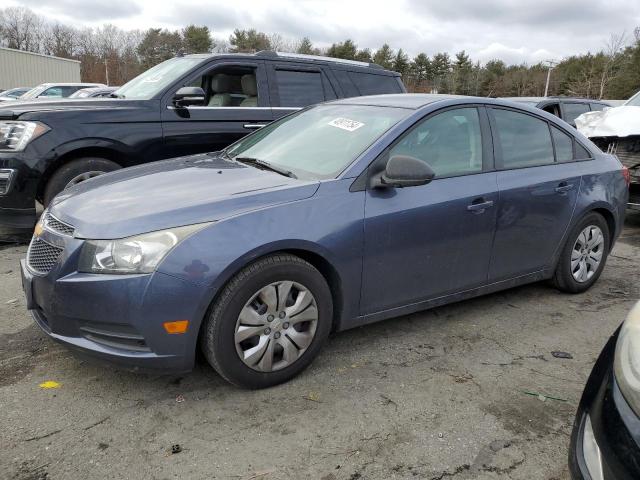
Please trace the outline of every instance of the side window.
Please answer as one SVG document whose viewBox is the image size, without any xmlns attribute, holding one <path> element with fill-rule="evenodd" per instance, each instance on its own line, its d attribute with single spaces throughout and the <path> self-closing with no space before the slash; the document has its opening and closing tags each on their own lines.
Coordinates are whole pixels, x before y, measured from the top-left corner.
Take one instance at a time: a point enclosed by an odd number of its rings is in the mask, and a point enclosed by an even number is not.
<svg viewBox="0 0 640 480">
<path fill-rule="evenodd" d="M 578 160 L 584 160 L 593 158 L 593 157 L 589 151 L 577 142 L 576 143 L 576 152 L 575 159 Z"/>
<path fill-rule="evenodd" d="M 585 103 L 563 103 L 564 116 L 563 120 L 568 123 L 574 125 L 575 123 L 575 119 L 582 114 L 589 111 L 589 105 Z"/>
<path fill-rule="evenodd" d="M 350 77 L 347 71 L 338 69 L 334 69 L 333 72 L 335 76 L 339 81 L 343 91 L 346 98 L 359 96 L 359 92 Z"/>
<path fill-rule="evenodd" d="M 390 151 L 389 155 L 408 155 L 419 159 L 430 165 L 438 177 L 475 173 L 482 171 L 482 141 L 479 114 L 477 108 L 462 108 L 443 112 L 420 122 L 409 131 Z"/>
<path fill-rule="evenodd" d="M 608 107 L 607 106 L 607 105 L 596 103 L 590 103 L 591 111 L 601 111 Z"/>
<path fill-rule="evenodd" d="M 559 105 L 560 104 L 556 103 L 555 104 L 551 104 L 544 107 L 543 110 L 554 115 L 558 117 L 560 117 L 560 112 Z"/>
<path fill-rule="evenodd" d="M 323 82 L 323 77 L 321 72 L 311 71 L 300 71 L 277 69 L 275 73 L 280 102 L 280 106 L 285 107 L 300 107 L 325 101 L 325 99 L 331 99 L 336 98 L 329 85 Z M 329 89 L 329 95 L 325 95 L 325 86 Z"/>
<path fill-rule="evenodd" d="M 219 66 L 207 72 L 202 76 L 196 78 L 188 84 L 191 86 L 200 86 L 205 92 L 206 97 L 205 105 L 211 107 L 257 107 L 259 103 L 257 80 L 257 73 L 254 67 L 238 65 L 230 65 L 226 66 Z"/>
<path fill-rule="evenodd" d="M 557 128 L 552 125 L 552 134 L 555 147 L 556 159 L 557 162 L 569 162 L 573 161 L 574 157 L 573 152 L 573 141 L 571 137 Z"/>
<path fill-rule="evenodd" d="M 348 72 L 351 79 L 356 86 L 360 93 L 360 95 L 369 95 L 395 93 L 402 93 L 401 87 L 395 77 L 386 75 L 379 75 L 366 73 L 352 72 Z"/>
<path fill-rule="evenodd" d="M 503 169 L 507 169 L 550 164 L 554 163 L 554 157 L 549 128 L 547 122 L 526 114 L 496 108 L 492 109 L 497 131 L 493 134 L 502 152 Z"/>
<path fill-rule="evenodd" d="M 63 96 L 62 88 L 60 87 L 51 87 L 39 95 L 39 97 L 51 97 L 58 98 Z"/>
</svg>

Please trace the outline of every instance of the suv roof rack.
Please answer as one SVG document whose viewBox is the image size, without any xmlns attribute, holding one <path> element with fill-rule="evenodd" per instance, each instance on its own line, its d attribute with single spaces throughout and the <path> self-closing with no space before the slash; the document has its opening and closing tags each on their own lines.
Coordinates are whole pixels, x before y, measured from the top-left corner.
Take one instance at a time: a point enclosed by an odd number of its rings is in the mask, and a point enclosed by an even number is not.
<svg viewBox="0 0 640 480">
<path fill-rule="evenodd" d="M 272 51 L 268 50 L 257 51 L 255 55 L 273 58 L 276 57 L 288 58 L 306 60 L 316 60 L 347 64 L 356 66 L 383 69 L 383 67 L 374 63 L 331 57 L 318 55 L 313 55 L 293 53 Z"/>
</svg>

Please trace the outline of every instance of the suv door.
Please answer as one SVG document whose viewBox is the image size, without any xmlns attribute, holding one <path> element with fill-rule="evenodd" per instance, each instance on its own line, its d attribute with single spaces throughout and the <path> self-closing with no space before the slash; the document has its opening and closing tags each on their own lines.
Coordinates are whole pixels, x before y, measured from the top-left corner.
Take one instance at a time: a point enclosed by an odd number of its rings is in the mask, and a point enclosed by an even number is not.
<svg viewBox="0 0 640 480">
<path fill-rule="evenodd" d="M 497 188 L 495 172 L 491 171 L 493 160 L 490 134 L 484 107 L 464 106 L 437 112 L 419 121 L 377 160 L 386 164 L 386 160 L 392 155 L 409 155 L 427 162 L 436 173 L 436 178 L 427 185 L 392 189 L 367 189 L 365 204 L 365 235 L 362 302 L 361 313 L 365 315 L 477 287 L 486 284 L 496 219 Z"/>
<path fill-rule="evenodd" d="M 574 150 L 572 137 L 539 117 L 526 113 L 503 108 L 495 107 L 488 109 L 492 124 L 494 150 L 496 158 L 497 178 L 500 199 L 497 210 L 497 224 L 489 276 L 491 283 L 541 271 L 552 266 L 552 259 L 564 236 L 573 214 L 581 179 L 572 163 L 561 163 L 555 159 L 566 161 L 565 156 L 571 157 Z"/>
<path fill-rule="evenodd" d="M 317 66 L 287 62 L 278 62 L 266 61 L 267 65 L 269 82 L 271 102 L 275 119 L 276 119 L 310 105 L 338 98 L 336 92 L 330 80 L 327 69 L 323 66 Z"/>
<path fill-rule="evenodd" d="M 562 116 L 561 118 L 575 128 L 575 119 L 582 114 L 591 111 L 588 103 L 573 102 L 561 101 Z"/>
<path fill-rule="evenodd" d="M 264 62 L 260 60 L 238 61 L 221 59 L 200 69 L 175 86 L 163 97 L 161 105 L 161 116 L 165 149 L 165 157 L 169 157 L 222 150 L 221 149 L 273 120 L 268 98 L 268 88 Z M 184 86 L 202 86 L 207 93 L 206 101 L 211 93 L 209 86 L 199 82 L 207 82 L 217 72 L 235 68 L 255 72 L 257 87 L 257 106 L 199 106 L 177 107 L 173 104 L 173 96 L 178 89 Z"/>
</svg>

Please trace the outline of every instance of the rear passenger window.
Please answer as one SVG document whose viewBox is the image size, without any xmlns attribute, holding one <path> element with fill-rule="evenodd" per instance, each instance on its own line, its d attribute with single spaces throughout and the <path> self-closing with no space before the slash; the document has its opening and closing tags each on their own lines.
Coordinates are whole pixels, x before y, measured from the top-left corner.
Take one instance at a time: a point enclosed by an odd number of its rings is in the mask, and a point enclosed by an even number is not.
<svg viewBox="0 0 640 480">
<path fill-rule="evenodd" d="M 589 107 L 588 104 L 574 103 L 563 103 L 564 117 L 564 121 L 570 124 L 575 124 L 575 119 L 584 113 L 589 111 Z"/>
<path fill-rule="evenodd" d="M 592 158 L 592 156 L 590 152 L 585 148 L 577 142 L 576 143 L 576 157 L 575 155 L 576 160 L 583 160 Z"/>
<path fill-rule="evenodd" d="M 325 94 L 325 86 L 321 72 L 283 70 L 279 69 L 275 71 L 277 84 L 281 107 L 300 107 L 312 104 L 323 102 L 327 99 L 332 99 L 336 98 L 335 94 L 331 91 L 331 87 L 327 85 L 328 95 Z"/>
<path fill-rule="evenodd" d="M 349 72 L 349 76 L 359 91 L 361 95 L 369 95 L 395 93 L 402 93 L 402 90 L 395 76 L 380 75 L 365 73 Z"/>
<path fill-rule="evenodd" d="M 400 155 L 408 155 L 424 161 L 432 168 L 438 177 L 468 174 L 482 171 L 482 141 L 478 111 L 474 108 L 461 108 L 443 112 L 420 122 L 391 149 L 389 156 Z"/>
<path fill-rule="evenodd" d="M 571 137 L 563 132 L 557 128 L 552 126 L 552 134 L 555 147 L 556 159 L 557 162 L 570 162 L 574 160 L 573 151 L 573 141 Z"/>
<path fill-rule="evenodd" d="M 595 103 L 590 103 L 591 111 L 601 111 L 608 107 L 607 106 L 607 105 Z"/>
<path fill-rule="evenodd" d="M 549 128 L 546 122 L 532 116 L 512 111 L 499 109 L 492 109 L 497 131 L 495 135 L 502 152 L 503 168 L 507 169 L 550 164 L 554 163 L 554 157 Z"/>
</svg>

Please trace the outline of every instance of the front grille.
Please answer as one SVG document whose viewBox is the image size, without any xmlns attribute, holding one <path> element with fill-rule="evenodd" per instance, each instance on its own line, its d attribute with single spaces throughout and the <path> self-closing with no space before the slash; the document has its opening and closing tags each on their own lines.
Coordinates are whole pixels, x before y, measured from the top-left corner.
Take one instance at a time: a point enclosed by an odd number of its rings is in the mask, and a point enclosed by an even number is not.
<svg viewBox="0 0 640 480">
<path fill-rule="evenodd" d="M 13 175 L 13 170 L 0 170 L 0 195 L 3 195 L 9 192 L 12 177 Z"/>
<path fill-rule="evenodd" d="M 27 253 L 27 263 L 30 269 L 36 273 L 41 274 L 47 274 L 54 267 L 63 251 L 63 249 L 52 245 L 39 238 L 35 237 L 32 240 Z"/>
<path fill-rule="evenodd" d="M 75 231 L 74 227 L 59 220 L 52 215 L 48 212 L 45 212 L 43 222 L 45 227 L 55 232 L 59 233 L 63 235 L 73 236 L 74 231 Z"/>
</svg>

